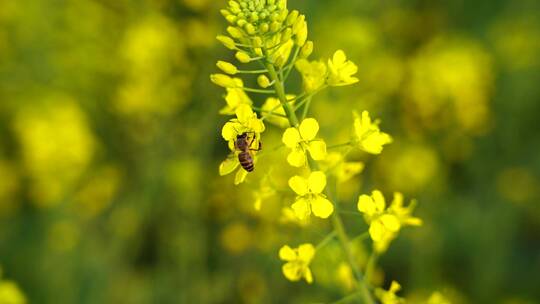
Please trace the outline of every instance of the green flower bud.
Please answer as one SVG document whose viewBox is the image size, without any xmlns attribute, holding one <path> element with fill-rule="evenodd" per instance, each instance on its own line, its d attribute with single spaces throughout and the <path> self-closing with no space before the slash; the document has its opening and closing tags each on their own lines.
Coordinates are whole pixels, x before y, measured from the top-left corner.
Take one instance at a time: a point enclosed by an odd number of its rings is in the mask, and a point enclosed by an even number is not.
<svg viewBox="0 0 540 304">
<path fill-rule="evenodd" d="M 245 37 L 244 36 L 243 32 L 239 29 L 235 27 L 231 26 L 230 25 L 227 29 L 227 31 L 232 37 L 237 39 L 241 38 Z"/>
<path fill-rule="evenodd" d="M 224 72 L 228 74 L 232 75 L 236 74 L 238 70 L 237 67 L 232 64 L 228 62 L 222 61 L 218 61 L 216 65 L 216 66 Z"/>
<path fill-rule="evenodd" d="M 231 13 L 231 12 L 225 9 L 221 9 L 220 12 L 224 17 L 226 17 L 232 14 Z"/>
<path fill-rule="evenodd" d="M 307 41 L 303 46 L 300 51 L 299 56 L 300 54 L 300 58 L 306 58 L 310 56 L 312 54 L 313 50 L 313 42 L 311 41 Z"/>
<path fill-rule="evenodd" d="M 250 35 L 254 35 L 256 33 L 256 29 L 255 28 L 251 23 L 247 23 L 245 26 L 245 28 L 246 32 Z"/>
<path fill-rule="evenodd" d="M 242 51 L 238 51 L 235 55 L 236 59 L 241 62 L 244 63 L 249 63 L 251 61 L 251 57 L 246 52 Z"/>
<path fill-rule="evenodd" d="M 235 43 L 233 39 L 227 36 L 221 35 L 217 36 L 216 39 L 222 43 L 225 47 L 232 50 L 236 49 Z"/>
<path fill-rule="evenodd" d="M 279 15 L 277 12 L 275 12 L 270 15 L 270 20 L 273 21 L 278 21 Z"/>
<path fill-rule="evenodd" d="M 286 20 L 286 25 L 289 26 L 293 25 L 295 22 L 299 14 L 300 13 L 296 10 L 294 10 L 290 12 Z"/>
<path fill-rule="evenodd" d="M 285 9 L 281 11 L 278 16 L 278 21 L 282 22 L 285 21 L 288 15 L 288 10 Z"/>
<path fill-rule="evenodd" d="M 268 32 L 269 28 L 269 27 L 268 23 L 261 23 L 259 26 L 259 31 L 264 34 L 264 33 Z"/>
<path fill-rule="evenodd" d="M 257 82 L 261 88 L 266 88 L 270 86 L 270 81 L 268 77 L 266 75 L 262 74 L 258 76 L 257 81 Z"/>
<path fill-rule="evenodd" d="M 275 21 L 273 22 L 272 22 L 270 26 L 270 30 L 271 32 L 275 32 L 279 31 L 281 27 L 281 23 L 280 23 L 276 21 Z"/>
<path fill-rule="evenodd" d="M 303 46 L 305 43 L 307 38 L 308 32 L 307 24 L 304 20 L 303 25 L 299 30 L 296 35 L 296 39 L 295 41 L 298 46 Z"/>
<path fill-rule="evenodd" d="M 261 38 L 257 36 L 253 38 L 252 42 L 254 47 L 259 48 L 263 46 L 263 42 Z"/>
<path fill-rule="evenodd" d="M 240 19 L 235 23 L 240 27 L 246 26 L 244 25 L 247 24 L 247 21 L 244 19 Z"/>
<path fill-rule="evenodd" d="M 229 15 L 225 18 L 229 23 L 234 24 L 235 24 L 237 19 L 237 16 L 233 15 Z"/>
<path fill-rule="evenodd" d="M 227 88 L 233 88 L 237 87 L 237 86 L 233 78 L 223 74 L 213 74 L 211 75 L 210 76 L 210 80 L 215 84 L 222 87 Z"/>
<path fill-rule="evenodd" d="M 303 24 L 305 20 L 305 16 L 304 15 L 300 15 L 295 21 L 295 22 L 292 29 L 293 30 L 293 34 L 296 34 L 299 30 Z"/>
<path fill-rule="evenodd" d="M 229 7 L 233 8 L 237 8 L 240 9 L 240 4 L 237 2 L 233 0 L 232 0 L 228 2 L 229 6 Z"/>
<path fill-rule="evenodd" d="M 284 30 L 281 36 L 281 42 L 285 42 L 289 40 L 290 38 L 291 40 L 292 34 L 292 29 L 290 28 L 286 28 L 286 30 Z"/>
<path fill-rule="evenodd" d="M 259 20 L 259 16 L 257 12 L 252 12 L 250 16 L 250 21 L 253 22 L 257 22 Z"/>
</svg>

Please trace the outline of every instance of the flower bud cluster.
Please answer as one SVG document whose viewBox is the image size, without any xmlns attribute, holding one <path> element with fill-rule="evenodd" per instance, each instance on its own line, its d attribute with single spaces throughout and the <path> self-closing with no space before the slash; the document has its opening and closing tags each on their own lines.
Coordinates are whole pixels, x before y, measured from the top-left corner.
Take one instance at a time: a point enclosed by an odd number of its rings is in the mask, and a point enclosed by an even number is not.
<svg viewBox="0 0 540 304">
<path fill-rule="evenodd" d="M 307 46 L 302 49 L 301 56 L 308 57 L 313 48 L 313 43 L 307 43 L 308 28 L 305 17 L 295 10 L 289 12 L 287 8 L 287 0 L 230 0 L 226 9 L 220 11 L 230 25 L 227 29 L 229 36 L 218 36 L 218 40 L 230 49 L 237 50 L 236 58 L 243 63 L 252 61 L 251 52 L 259 56 L 263 56 L 263 49 L 268 51 L 276 66 L 283 66 L 294 45 L 300 47 Z"/>
</svg>

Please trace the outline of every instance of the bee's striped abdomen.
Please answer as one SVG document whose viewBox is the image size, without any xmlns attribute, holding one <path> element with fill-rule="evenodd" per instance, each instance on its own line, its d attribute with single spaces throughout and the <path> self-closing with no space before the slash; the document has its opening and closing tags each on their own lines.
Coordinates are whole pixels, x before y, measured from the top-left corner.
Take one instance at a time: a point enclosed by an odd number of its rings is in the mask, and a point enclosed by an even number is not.
<svg viewBox="0 0 540 304">
<path fill-rule="evenodd" d="M 251 172 L 254 170 L 254 164 L 253 159 L 250 154 L 249 152 L 245 151 L 238 153 L 238 159 L 241 165 L 246 171 Z"/>
</svg>

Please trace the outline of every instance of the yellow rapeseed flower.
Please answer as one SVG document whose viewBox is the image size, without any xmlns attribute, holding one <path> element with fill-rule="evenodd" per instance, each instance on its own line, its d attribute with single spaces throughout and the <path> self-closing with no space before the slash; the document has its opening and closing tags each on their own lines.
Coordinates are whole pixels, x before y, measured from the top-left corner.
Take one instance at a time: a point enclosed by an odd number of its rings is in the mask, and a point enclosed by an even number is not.
<svg viewBox="0 0 540 304">
<path fill-rule="evenodd" d="M 294 176 L 290 178 L 288 184 L 297 195 L 296 199 L 292 206 L 291 206 L 298 218 L 302 220 L 308 217 L 313 212 L 314 215 L 322 218 L 328 218 L 333 213 L 334 209 L 332 204 L 323 193 L 322 193 L 326 185 L 326 175 L 321 171 L 313 171 L 307 179 L 300 176 Z"/>
<path fill-rule="evenodd" d="M 302 244 L 297 248 L 294 249 L 286 245 L 280 248 L 279 255 L 280 259 L 286 261 L 282 268 L 282 272 L 287 279 L 291 281 L 298 281 L 303 278 L 310 284 L 313 282 L 313 277 L 309 265 L 315 254 L 315 248 L 312 244 L 306 243 L 307 244 Z"/>
<path fill-rule="evenodd" d="M 290 165 L 297 167 L 301 167 L 305 165 L 307 160 L 306 151 L 308 151 L 314 160 L 323 160 L 326 156 L 326 143 L 322 140 L 315 139 L 319 129 L 318 122 L 313 118 L 308 118 L 303 120 L 298 128 L 294 127 L 286 129 L 282 137 L 282 141 L 291 151 L 288 156 L 287 159 Z"/>
<path fill-rule="evenodd" d="M 379 154 L 382 152 L 383 146 L 392 142 L 392 139 L 390 135 L 379 130 L 378 121 L 372 122 L 368 112 L 363 110 L 361 118 L 355 111 L 354 115 L 355 119 L 354 120 L 355 143 L 364 151 L 373 154 Z"/>
<path fill-rule="evenodd" d="M 253 132 L 256 136 L 258 140 L 259 134 L 265 131 L 265 126 L 262 120 L 258 118 L 256 113 L 254 113 L 250 106 L 246 104 L 241 104 L 236 108 L 235 113 L 237 118 L 232 119 L 223 126 L 222 131 L 222 136 L 225 140 L 229 142 L 229 146 L 231 150 L 234 150 L 234 143 L 236 139 L 237 135 L 247 132 Z"/>
<path fill-rule="evenodd" d="M 380 300 L 382 304 L 401 304 L 406 303 L 404 299 L 397 296 L 396 294 L 401 288 L 400 284 L 396 281 L 392 281 L 391 285 L 388 291 L 381 288 L 376 288 L 375 293 L 376 297 Z"/>
<path fill-rule="evenodd" d="M 253 133 L 251 147 L 259 147 L 260 139 L 260 133 L 264 132 L 265 128 L 264 124 L 261 120 L 257 118 L 257 114 L 253 112 L 250 106 L 246 104 L 242 104 L 237 107 L 235 112 L 237 117 L 238 118 L 232 119 L 223 126 L 222 131 L 222 136 L 228 143 L 229 148 L 233 153 L 219 165 L 219 172 L 221 176 L 232 173 L 235 169 L 239 168 L 236 174 L 234 183 L 237 185 L 243 182 L 247 176 L 248 172 L 241 167 L 237 156 L 239 152 L 235 148 L 235 141 L 238 135 L 247 132 Z M 256 162 L 256 155 L 252 154 L 254 162 Z"/>
<path fill-rule="evenodd" d="M 369 225 L 369 234 L 374 243 L 375 250 L 379 252 L 385 252 L 390 243 L 397 235 L 402 226 L 419 226 L 423 222 L 418 218 L 412 217 L 411 214 L 416 204 L 414 200 L 407 208 L 403 208 L 403 195 L 400 193 L 394 193 L 394 198 L 390 206 L 386 209 L 386 204 L 384 196 L 379 190 L 374 190 L 371 196 L 363 194 L 359 196 L 357 207 L 360 212 L 364 214 L 364 218 Z"/>
<path fill-rule="evenodd" d="M 334 54 L 332 59 L 329 59 L 328 62 L 329 76 L 327 82 L 330 86 L 343 86 L 353 84 L 359 81 L 356 77 L 352 76 L 357 73 L 358 69 L 356 65 L 352 62 L 347 60 L 345 53 L 341 50 L 337 50 Z"/>
<path fill-rule="evenodd" d="M 303 81 L 304 90 L 308 93 L 315 91 L 324 85 L 326 81 L 327 72 L 327 68 L 324 62 L 318 61 L 309 61 L 305 59 L 299 59 L 295 64 L 296 69 L 301 73 Z"/>
<path fill-rule="evenodd" d="M 220 114 L 229 115 L 234 115 L 237 107 L 243 104 L 250 106 L 252 105 L 252 101 L 242 88 L 243 88 L 243 81 L 239 78 L 232 78 L 236 85 L 236 87 L 232 88 L 226 88 L 227 93 L 225 96 L 225 100 L 227 104 L 226 106 L 222 108 L 219 112 Z"/>
</svg>

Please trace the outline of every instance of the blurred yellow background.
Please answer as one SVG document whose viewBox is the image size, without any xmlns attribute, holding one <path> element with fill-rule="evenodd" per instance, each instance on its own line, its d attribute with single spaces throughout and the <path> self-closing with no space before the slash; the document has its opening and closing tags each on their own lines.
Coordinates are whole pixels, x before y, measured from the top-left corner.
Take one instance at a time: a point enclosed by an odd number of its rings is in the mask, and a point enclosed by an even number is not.
<svg viewBox="0 0 540 304">
<path fill-rule="evenodd" d="M 217 167 L 229 151 L 219 132 L 226 118 L 217 113 L 224 105 L 223 92 L 207 79 L 218 59 L 233 61 L 233 56 L 213 39 L 226 28 L 219 11 L 226 1 L 200 0 L 30 0 L 24 1 L 0 0 L 0 303 L 304 303 L 334 300 L 349 289 L 347 268 L 340 267 L 332 245 L 313 267 L 318 284 L 291 284 L 282 277 L 276 250 L 287 240 L 297 240 L 310 234 L 281 211 L 282 201 L 264 186 L 265 181 L 233 187 L 231 177 L 219 177 Z M 352 109 L 367 110 L 379 117 L 395 141 L 378 158 L 352 157 L 367 162 L 361 180 L 349 180 L 340 191 L 351 197 L 376 187 L 388 192 L 399 191 L 420 201 L 417 212 L 426 224 L 413 232 L 406 231 L 381 260 L 380 279 L 395 278 L 404 286 L 405 296 L 414 303 L 437 289 L 455 303 L 493 303 L 516 304 L 540 303 L 540 4 L 534 0 L 501 1 L 409 1 L 289 0 L 289 6 L 305 13 L 315 45 L 314 58 L 327 58 L 339 47 L 359 66 L 359 84 L 317 96 L 312 108 L 321 125 L 321 135 L 335 142 L 346 137 Z M 279 142 L 279 131 L 265 133 L 268 142 Z M 258 199 L 262 206 L 259 212 L 252 207 Z"/>
</svg>

